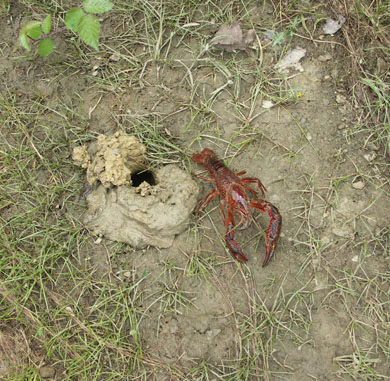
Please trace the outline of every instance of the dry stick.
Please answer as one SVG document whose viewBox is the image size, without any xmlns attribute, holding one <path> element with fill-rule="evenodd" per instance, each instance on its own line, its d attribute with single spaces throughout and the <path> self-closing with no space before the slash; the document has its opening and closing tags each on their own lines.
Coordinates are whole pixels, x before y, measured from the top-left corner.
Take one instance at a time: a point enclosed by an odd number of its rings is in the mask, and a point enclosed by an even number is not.
<svg viewBox="0 0 390 381">
<path fill-rule="evenodd" d="M 296 36 L 300 38 L 309 40 L 315 42 L 328 44 L 335 45 L 339 45 L 346 49 L 348 52 L 352 54 L 352 52 L 348 50 L 348 48 L 343 44 L 339 42 L 332 40 L 323 40 L 313 39 L 309 37 L 304 36 L 296 33 L 294 33 L 294 36 Z"/>
</svg>

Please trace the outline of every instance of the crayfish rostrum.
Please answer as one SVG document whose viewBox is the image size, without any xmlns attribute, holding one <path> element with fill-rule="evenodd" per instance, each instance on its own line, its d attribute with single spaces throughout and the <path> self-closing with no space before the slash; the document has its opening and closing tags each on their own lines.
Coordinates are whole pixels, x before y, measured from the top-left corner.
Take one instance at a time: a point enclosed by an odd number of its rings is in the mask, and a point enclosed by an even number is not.
<svg viewBox="0 0 390 381">
<path fill-rule="evenodd" d="M 239 177 L 246 173 L 246 171 L 242 171 L 236 174 L 233 172 L 219 160 L 214 152 L 208 148 L 204 148 L 201 152 L 192 156 L 192 160 L 203 165 L 210 174 L 211 178 L 207 178 L 202 176 L 198 176 L 199 178 L 210 181 L 215 181 L 216 187 L 208 193 L 200 203 L 197 210 L 197 214 L 200 214 L 217 195 L 221 196 L 221 208 L 225 223 L 226 232 L 225 237 L 226 244 L 234 258 L 239 262 L 246 262 L 248 260 L 239 244 L 234 238 L 235 234 L 234 229 L 235 229 L 234 214 L 238 215 L 240 219 L 240 224 L 244 228 L 250 224 L 252 219 L 252 209 L 256 209 L 262 212 L 268 212 L 270 221 L 266 235 L 266 255 L 262 267 L 266 266 L 271 258 L 280 234 L 282 223 L 282 218 L 277 208 L 271 203 L 265 200 L 265 193 L 266 189 L 259 179 L 252 177 Z M 247 184 L 257 184 L 259 191 L 252 188 Z M 255 197 L 248 197 L 248 193 Z"/>
</svg>

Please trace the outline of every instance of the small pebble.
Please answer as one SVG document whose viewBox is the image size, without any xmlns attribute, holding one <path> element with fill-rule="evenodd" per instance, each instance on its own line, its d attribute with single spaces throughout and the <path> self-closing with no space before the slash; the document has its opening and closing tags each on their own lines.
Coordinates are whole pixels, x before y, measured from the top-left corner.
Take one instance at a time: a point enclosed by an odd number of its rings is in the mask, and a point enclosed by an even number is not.
<svg viewBox="0 0 390 381">
<path fill-rule="evenodd" d="M 131 272 L 129 271 L 125 271 L 123 274 L 124 277 L 126 278 L 130 278 L 131 276 Z"/>
<path fill-rule="evenodd" d="M 357 179 L 352 182 L 352 187 L 355 189 L 360 190 L 364 188 L 365 186 L 365 182 L 361 179 Z"/>
<path fill-rule="evenodd" d="M 379 148 L 376 144 L 372 143 L 368 143 L 366 146 L 367 149 L 373 151 L 378 151 L 379 149 Z"/>
<path fill-rule="evenodd" d="M 40 376 L 45 379 L 54 377 L 56 370 L 55 372 L 55 368 L 48 366 L 42 366 L 39 370 Z"/>
<path fill-rule="evenodd" d="M 209 338 L 217 336 L 221 331 L 221 329 L 212 329 L 207 331 L 206 330 L 206 334 Z"/>
<path fill-rule="evenodd" d="M 273 107 L 274 105 L 274 103 L 273 102 L 269 100 L 264 100 L 266 101 L 263 101 L 262 107 L 266 109 L 269 109 Z"/>
<path fill-rule="evenodd" d="M 319 61 L 324 62 L 328 61 L 332 59 L 332 57 L 329 53 L 325 53 L 325 54 L 319 56 L 318 59 Z"/>
<path fill-rule="evenodd" d="M 346 97 L 340 94 L 337 94 L 336 97 L 336 102 L 339 104 L 345 104 L 346 102 Z"/>
<path fill-rule="evenodd" d="M 331 241 L 330 237 L 326 235 L 322 236 L 320 240 L 321 240 L 322 245 L 326 245 L 330 243 Z"/>
<path fill-rule="evenodd" d="M 113 53 L 109 58 L 109 60 L 116 62 L 118 62 L 120 59 L 120 54 L 116 52 L 117 53 Z"/>
<path fill-rule="evenodd" d="M 264 32 L 264 39 L 267 41 L 272 41 L 275 37 L 278 34 L 273 30 L 268 30 Z"/>
<path fill-rule="evenodd" d="M 366 154 L 365 153 L 364 158 L 369 162 L 371 162 L 376 159 L 377 155 L 375 152 L 370 152 Z"/>
</svg>

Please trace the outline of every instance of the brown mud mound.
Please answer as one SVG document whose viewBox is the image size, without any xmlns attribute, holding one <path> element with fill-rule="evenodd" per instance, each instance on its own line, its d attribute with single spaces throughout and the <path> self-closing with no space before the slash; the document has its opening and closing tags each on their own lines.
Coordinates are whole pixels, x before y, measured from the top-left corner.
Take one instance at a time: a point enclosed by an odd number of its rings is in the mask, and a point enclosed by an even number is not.
<svg viewBox="0 0 390 381">
<path fill-rule="evenodd" d="M 169 165 L 157 170 L 155 174 L 147 171 L 147 162 L 145 155 L 146 148 L 136 137 L 128 135 L 121 130 L 111 136 L 99 135 L 97 143 L 93 142 L 88 146 L 76 147 L 73 152 L 73 159 L 75 164 L 87 169 L 87 181 L 92 185 L 98 181 L 102 184 L 87 197 L 88 209 L 84 219 L 85 225 L 95 233 L 115 241 L 128 243 L 136 248 L 143 248 L 150 245 L 162 248 L 171 247 L 175 235 L 184 231 L 190 221 L 190 215 L 196 204 L 200 190 L 198 184 L 184 171 L 174 165 Z"/>
<path fill-rule="evenodd" d="M 98 135 L 97 143 L 90 144 L 88 148 L 84 146 L 75 147 L 73 151 L 73 160 L 77 165 L 87 169 L 87 180 L 89 184 L 93 185 L 99 180 L 105 188 L 112 185 L 132 185 L 131 175 L 146 169 L 146 162 L 145 155 L 146 148 L 136 137 L 128 135 L 121 131 L 117 131 L 113 136 Z"/>
<path fill-rule="evenodd" d="M 101 185 L 86 198 L 89 208 L 84 219 L 84 223 L 97 234 L 102 235 L 111 240 L 128 243 L 137 248 L 143 248 L 150 245 L 162 248 L 170 247 L 175 236 L 185 230 L 190 220 L 190 215 L 197 202 L 200 189 L 198 184 L 185 172 L 174 165 L 168 165 L 156 171 L 157 184 L 153 186 L 144 182 L 138 187 L 122 186 L 108 190 Z"/>
</svg>

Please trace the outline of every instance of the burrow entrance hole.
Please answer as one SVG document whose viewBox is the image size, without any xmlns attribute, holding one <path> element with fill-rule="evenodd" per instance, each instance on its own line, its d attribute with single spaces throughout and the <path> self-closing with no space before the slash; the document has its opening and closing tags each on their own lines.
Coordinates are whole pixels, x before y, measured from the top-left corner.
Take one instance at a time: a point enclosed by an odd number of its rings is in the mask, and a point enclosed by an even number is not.
<svg viewBox="0 0 390 381">
<path fill-rule="evenodd" d="M 132 174 L 131 176 L 132 184 L 133 187 L 137 187 L 142 183 L 145 181 L 150 185 L 154 186 L 157 182 L 155 176 L 153 172 L 148 170 L 144 170 Z"/>
</svg>

